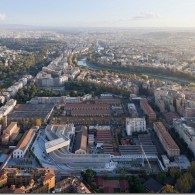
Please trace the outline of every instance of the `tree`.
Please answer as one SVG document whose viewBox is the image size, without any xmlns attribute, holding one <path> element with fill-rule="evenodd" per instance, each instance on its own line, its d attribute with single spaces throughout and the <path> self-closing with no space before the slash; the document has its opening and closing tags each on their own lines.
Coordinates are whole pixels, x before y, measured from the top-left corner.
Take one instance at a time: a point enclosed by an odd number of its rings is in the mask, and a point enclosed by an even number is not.
<svg viewBox="0 0 195 195">
<path fill-rule="evenodd" d="M 90 169 L 87 169 L 86 172 L 86 179 L 88 182 L 92 182 L 92 181 L 96 175 L 97 174 L 94 170 Z"/>
<path fill-rule="evenodd" d="M 191 191 L 194 184 L 194 180 L 191 174 L 187 172 L 180 178 L 179 178 L 175 186 L 177 190 L 181 193 L 189 193 Z"/>
<path fill-rule="evenodd" d="M 176 180 L 180 178 L 181 177 L 181 173 L 180 169 L 171 169 L 170 172 L 171 177 L 175 179 Z"/>
<path fill-rule="evenodd" d="M 157 178 L 160 183 L 164 183 L 164 182 L 166 178 L 167 177 L 166 172 L 162 171 L 158 173 Z"/>
<path fill-rule="evenodd" d="M 195 87 L 195 83 L 191 83 L 190 82 L 189 87 Z"/>
<path fill-rule="evenodd" d="M 174 186 L 167 184 L 163 189 L 162 193 L 173 193 L 174 191 Z"/>
<path fill-rule="evenodd" d="M 145 80 L 148 80 L 148 75 L 144 75 L 146 74 L 142 75 L 141 74 L 141 78 Z"/>
<path fill-rule="evenodd" d="M 129 192 L 132 193 L 144 193 L 145 191 L 145 189 L 143 185 L 138 177 L 133 175 L 134 176 L 130 176 L 128 179 L 129 187 Z"/>
<path fill-rule="evenodd" d="M 42 124 L 42 120 L 39 118 L 40 119 L 36 119 L 35 124 L 35 125 L 40 127 Z"/>
<path fill-rule="evenodd" d="M 194 179 L 195 179 L 195 163 L 194 161 L 188 169 L 188 172 L 191 174 Z"/>
</svg>

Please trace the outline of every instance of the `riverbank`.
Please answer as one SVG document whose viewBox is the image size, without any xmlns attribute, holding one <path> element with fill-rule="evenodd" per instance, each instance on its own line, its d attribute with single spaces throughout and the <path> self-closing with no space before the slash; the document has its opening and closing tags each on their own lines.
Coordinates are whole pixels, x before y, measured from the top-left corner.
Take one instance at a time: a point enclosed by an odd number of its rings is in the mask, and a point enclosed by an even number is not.
<svg viewBox="0 0 195 195">
<path fill-rule="evenodd" d="M 83 56 L 78 58 L 78 63 L 76 64 L 80 67 L 83 67 L 88 69 L 91 70 L 109 70 L 119 72 L 121 73 L 138 74 L 138 75 L 147 74 L 150 78 L 154 78 L 167 81 L 175 81 L 173 82 L 188 84 L 192 82 L 195 82 L 195 76 L 189 76 L 185 73 L 181 72 L 173 72 L 173 71 L 161 68 L 148 67 L 142 66 L 136 66 L 122 67 L 111 65 L 107 65 L 97 64 L 87 60 L 87 56 Z"/>
</svg>

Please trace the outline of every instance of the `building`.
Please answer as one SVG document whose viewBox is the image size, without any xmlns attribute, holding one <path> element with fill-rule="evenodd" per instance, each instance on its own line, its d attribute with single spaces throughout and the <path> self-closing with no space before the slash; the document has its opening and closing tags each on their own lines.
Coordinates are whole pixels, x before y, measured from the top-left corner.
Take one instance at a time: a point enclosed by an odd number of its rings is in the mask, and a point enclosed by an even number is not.
<svg viewBox="0 0 195 195">
<path fill-rule="evenodd" d="M 100 147 L 104 145 L 105 144 L 112 144 L 112 138 L 111 131 L 109 130 L 97 130 L 96 141 L 96 145 L 97 143 L 96 147 Z"/>
<path fill-rule="evenodd" d="M 163 189 L 163 185 L 159 183 L 159 182 L 152 178 L 148 179 L 144 184 L 144 186 L 147 192 L 150 193 L 161 193 L 159 192 Z"/>
<path fill-rule="evenodd" d="M 3 118 L 1 117 L 6 116 L 13 110 L 17 103 L 17 101 L 13 99 L 9 99 L 11 100 L 7 101 L 5 105 L 0 108 L 0 118 Z"/>
<path fill-rule="evenodd" d="M 121 105 L 121 100 L 117 98 L 108 98 L 110 99 L 106 98 L 105 99 L 103 98 L 99 99 L 95 99 L 95 104 L 106 104 L 104 103 L 117 106 Z"/>
<path fill-rule="evenodd" d="M 144 112 L 144 113 L 147 117 L 148 122 L 154 122 L 152 121 L 156 120 L 156 114 L 149 104 L 147 100 L 147 99 L 144 98 L 140 100 L 140 104 L 141 108 Z"/>
<path fill-rule="evenodd" d="M 81 140 L 80 147 L 79 149 L 75 151 L 75 154 L 86 154 L 87 152 L 87 139 L 88 135 L 87 128 L 86 126 L 82 126 L 81 128 L 82 132 Z"/>
<path fill-rule="evenodd" d="M 69 147 L 70 143 L 70 140 L 65 140 L 62 138 L 58 138 L 53 140 L 52 140 L 45 143 L 46 152 L 49 153 L 64 147 Z"/>
<path fill-rule="evenodd" d="M 127 135 L 132 135 L 133 132 L 141 132 L 146 131 L 146 122 L 145 118 L 126 118 L 126 129 Z"/>
<path fill-rule="evenodd" d="M 90 191 L 78 178 L 70 176 L 70 177 L 67 178 L 61 181 L 56 183 L 55 188 L 55 193 L 81 193 L 79 194 L 84 193 L 91 193 Z"/>
<path fill-rule="evenodd" d="M 164 120 L 165 118 L 165 120 L 167 124 L 172 126 L 173 124 L 173 119 L 178 118 L 180 118 L 179 114 L 176 112 L 164 112 L 162 113 Z"/>
<path fill-rule="evenodd" d="M 11 122 L 9 126 L 3 131 L 3 135 L 1 136 L 1 140 L 3 144 L 8 144 L 9 141 L 13 141 L 15 139 L 19 132 L 19 127 L 17 126 L 17 122 Z"/>
<path fill-rule="evenodd" d="M 195 117 L 195 106 L 194 108 L 188 107 L 184 109 L 186 110 L 185 111 L 184 116 L 187 117 L 191 117 L 189 118 L 194 117 Z"/>
<path fill-rule="evenodd" d="M 40 119 L 44 122 L 48 122 L 47 121 L 51 115 L 52 112 L 54 108 L 54 105 L 50 105 L 40 104 L 39 105 L 33 104 L 17 104 L 14 110 L 8 116 L 8 121 L 21 121 L 25 119 L 26 120 L 33 120 Z"/>
<path fill-rule="evenodd" d="M 128 107 L 129 113 L 130 113 L 132 118 L 134 118 L 138 117 L 138 114 L 135 104 L 131 103 L 127 105 L 129 106 Z"/>
<path fill-rule="evenodd" d="M 169 157 L 173 157 L 181 155 L 180 154 L 180 150 L 179 148 L 173 139 L 170 135 L 169 133 L 162 123 L 163 122 L 154 122 L 153 124 L 153 128 L 157 135 L 160 141 L 163 146 Z"/>
<path fill-rule="evenodd" d="M 60 97 L 36 97 L 32 98 L 29 102 L 28 100 L 27 103 L 32 104 L 62 104 L 79 103 L 84 102 L 84 101 L 92 99 L 92 95 L 90 94 L 84 94 L 86 95 L 79 97 L 81 96 L 75 97 L 62 96 Z"/>
<path fill-rule="evenodd" d="M 175 130 L 179 135 L 187 144 L 190 150 L 193 152 L 193 153 L 195 157 L 195 128 L 194 124 L 195 118 L 181 118 L 179 119 L 173 119 L 173 126 Z"/>
<path fill-rule="evenodd" d="M 29 130 L 25 132 L 25 133 L 19 142 L 16 148 L 13 152 L 13 158 L 24 158 L 25 155 L 32 141 L 35 136 L 35 132 L 40 128 L 36 126 L 34 127 L 33 127 Z"/>
<path fill-rule="evenodd" d="M 6 186 L 0 190 L 1 193 L 31 193 L 29 192 L 36 193 L 48 193 L 52 189 L 55 187 L 55 174 L 53 169 L 45 168 L 38 168 L 31 170 L 20 170 L 16 168 L 3 168 L 5 169 L 1 170 L 0 184 L 2 184 L 1 187 Z"/>
<path fill-rule="evenodd" d="M 75 135 L 75 129 L 74 124 L 62 124 L 64 125 L 56 124 L 50 124 L 52 125 L 47 125 L 45 129 L 45 134 L 48 141 L 45 144 L 46 152 L 49 153 L 62 148 L 67 151 L 69 151 L 69 149 L 72 137 Z"/>
<path fill-rule="evenodd" d="M 94 134 L 88 134 L 88 145 L 93 146 L 95 141 Z"/>
</svg>

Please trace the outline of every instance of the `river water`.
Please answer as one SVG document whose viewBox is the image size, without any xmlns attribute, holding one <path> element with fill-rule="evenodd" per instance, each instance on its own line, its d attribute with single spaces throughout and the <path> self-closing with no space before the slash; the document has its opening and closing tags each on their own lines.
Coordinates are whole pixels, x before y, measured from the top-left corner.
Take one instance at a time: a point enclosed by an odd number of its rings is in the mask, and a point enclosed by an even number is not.
<svg viewBox="0 0 195 195">
<path fill-rule="evenodd" d="M 87 62 L 87 57 L 83 57 L 79 59 L 78 58 L 77 64 L 79 67 L 83 67 L 88 69 L 91 70 L 101 70 L 102 68 L 97 67 L 92 64 L 88 61 Z M 96 51 L 100 52 L 100 51 L 104 50 L 104 46 L 103 48 L 98 42 Z"/>
</svg>

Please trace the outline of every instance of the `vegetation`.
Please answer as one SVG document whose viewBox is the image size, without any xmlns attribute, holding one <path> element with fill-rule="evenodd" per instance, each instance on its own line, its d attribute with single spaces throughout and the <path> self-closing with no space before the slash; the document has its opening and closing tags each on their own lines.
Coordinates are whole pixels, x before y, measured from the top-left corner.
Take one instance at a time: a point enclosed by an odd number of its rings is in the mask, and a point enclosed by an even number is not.
<svg viewBox="0 0 195 195">
<path fill-rule="evenodd" d="M 96 84 L 84 81 L 70 81 L 65 84 L 66 91 L 66 95 L 69 96 L 83 96 L 85 94 L 91 93 L 93 95 L 99 95 L 103 93 L 112 93 L 120 95 L 122 94 L 125 97 L 129 97 L 129 95 L 130 91 L 127 91 L 127 90 L 115 87 L 111 87 L 102 85 L 100 84 Z"/>
<path fill-rule="evenodd" d="M 35 39 L 24 39 L 4 38 L 0 38 L 0 43 L 5 46 L 9 49 L 16 50 L 20 50 L 24 51 L 15 57 L 17 58 L 11 62 L 13 63 L 6 67 L 5 68 L 4 64 L 0 64 L 0 77 L 1 81 L 0 88 L 4 88 L 9 86 L 13 84 L 13 82 L 17 81 L 22 75 L 26 74 L 30 74 L 34 76 L 41 70 L 43 66 L 47 66 L 50 62 L 50 58 L 54 58 L 58 56 L 62 50 L 62 49 L 67 45 L 62 42 L 59 42 L 54 40 L 50 40 L 45 38 Z"/>
<path fill-rule="evenodd" d="M 144 193 L 146 192 L 144 187 L 139 178 L 139 177 L 132 175 L 134 176 L 130 176 L 128 179 L 129 187 L 129 193 Z"/>
<path fill-rule="evenodd" d="M 192 173 L 186 172 L 185 174 L 180 177 L 177 181 L 176 185 L 175 186 L 178 191 L 178 192 L 183 193 L 187 193 L 191 192 L 192 188 L 193 187 L 195 183 L 194 179 L 191 174 Z"/>
<path fill-rule="evenodd" d="M 36 75 L 38 71 L 40 71 L 42 67 L 47 65 L 48 63 L 48 62 L 43 55 L 44 54 L 37 54 L 31 53 L 33 54 L 24 54 L 17 57 L 17 60 L 13 61 L 13 63 L 7 67 L 6 67 L 3 65 L 0 66 L 0 77 L 3 82 L 1 85 L 3 84 L 3 87 L 7 87 L 11 85 L 15 82 L 25 74 L 31 74 L 34 76 Z"/>
<path fill-rule="evenodd" d="M 168 184 L 166 185 L 165 185 L 162 191 L 162 193 L 173 193 L 174 191 L 174 186 Z"/>
<path fill-rule="evenodd" d="M 60 91 L 56 91 L 43 89 L 39 88 L 37 85 L 33 84 L 26 86 L 18 91 L 18 92 L 15 98 L 18 102 L 19 103 L 26 103 L 26 101 L 28 101 L 32 98 L 37 97 L 35 96 L 44 97 L 51 97 L 56 96 L 54 97 L 65 95 L 65 93 Z"/>
<path fill-rule="evenodd" d="M 40 119 L 36 119 L 35 124 L 35 125 L 40 127 L 42 124 L 42 120 Z"/>
<path fill-rule="evenodd" d="M 172 80 L 186 82 L 194 82 L 195 77 L 193 74 L 186 72 L 182 71 L 178 71 L 174 69 L 171 69 L 167 68 L 167 69 L 159 67 L 157 68 L 149 66 L 138 66 L 134 65 L 134 66 L 123 67 L 119 64 L 111 65 L 100 64 L 96 63 L 96 61 L 89 58 L 87 58 L 89 62 L 98 67 L 105 70 L 105 69 L 114 70 L 125 73 L 130 73 L 141 74 L 145 74 L 149 76 L 163 77 L 168 79 L 168 78 Z"/>
<path fill-rule="evenodd" d="M 81 176 L 82 176 L 84 182 L 89 185 L 92 189 L 92 190 L 96 190 L 97 187 L 95 182 L 95 178 L 97 173 L 93 170 L 91 169 L 87 169 L 84 173 L 84 171 L 81 172 Z"/>
</svg>

